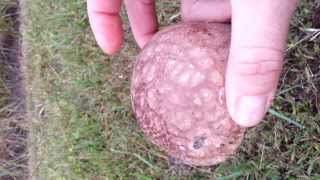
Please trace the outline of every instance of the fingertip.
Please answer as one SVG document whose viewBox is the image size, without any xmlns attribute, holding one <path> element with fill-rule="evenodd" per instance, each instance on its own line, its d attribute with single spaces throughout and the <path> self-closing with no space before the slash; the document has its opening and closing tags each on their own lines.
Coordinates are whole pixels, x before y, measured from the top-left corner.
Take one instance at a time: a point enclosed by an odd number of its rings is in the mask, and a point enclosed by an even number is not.
<svg viewBox="0 0 320 180">
<path fill-rule="evenodd" d="M 265 116 L 268 104 L 268 97 L 266 96 L 244 96 L 236 98 L 236 99 L 235 103 L 228 106 L 229 107 L 229 111 L 232 118 L 237 124 L 243 127 L 251 127 L 256 125 L 260 122 L 261 122 L 264 117 Z"/>
<path fill-rule="evenodd" d="M 116 54 L 120 51 L 121 47 L 101 47 L 100 45 L 100 47 L 103 51 L 105 54 L 112 55 Z"/>
<path fill-rule="evenodd" d="M 104 52 L 108 54 L 114 54 L 120 50 L 122 45 L 123 39 L 123 31 L 121 18 L 119 13 L 121 6 L 121 0 L 88 0 L 87 2 L 88 16 L 92 31 L 95 37 L 97 43 Z"/>
<path fill-rule="evenodd" d="M 246 128 L 257 126 L 262 120 L 250 121 L 246 120 L 248 119 L 243 119 L 235 117 L 232 117 L 232 119 L 235 123 L 241 127 Z"/>
<path fill-rule="evenodd" d="M 121 48 L 123 41 L 123 32 L 121 19 L 119 15 L 116 15 L 100 14 L 93 17 L 89 17 L 93 33 L 98 44 L 105 53 L 109 54 L 113 54 L 119 51 Z"/>
<path fill-rule="evenodd" d="M 143 48 L 152 38 L 157 31 L 156 29 L 154 32 L 151 32 L 147 34 L 141 35 L 137 35 L 137 36 L 136 40 L 140 48 Z"/>
<path fill-rule="evenodd" d="M 242 116 L 244 115 L 234 114 L 230 114 L 231 117 L 234 122 L 241 127 L 247 128 L 256 126 L 262 121 L 265 114 L 265 113 L 258 116 L 254 116 L 254 114 L 251 118 L 246 115 Z"/>
<path fill-rule="evenodd" d="M 118 53 L 121 49 L 123 44 L 123 35 L 122 30 L 120 34 L 118 34 L 118 37 L 113 39 L 114 40 L 108 40 L 110 39 L 106 37 L 102 38 L 96 38 L 99 46 L 103 51 L 105 53 L 111 55 Z"/>
<path fill-rule="evenodd" d="M 155 1 L 153 0 L 126 0 L 125 2 L 128 16 L 130 23 L 132 31 L 136 41 L 140 48 L 143 48 L 152 37 L 158 30 L 158 24 L 155 7 Z"/>
<path fill-rule="evenodd" d="M 265 95 L 250 95 L 252 96 L 237 94 L 239 93 L 229 91 L 227 103 L 228 110 L 231 117 L 235 123 L 242 127 L 252 127 L 258 125 L 265 117 L 268 110 L 272 103 L 274 96 L 274 91 Z"/>
</svg>

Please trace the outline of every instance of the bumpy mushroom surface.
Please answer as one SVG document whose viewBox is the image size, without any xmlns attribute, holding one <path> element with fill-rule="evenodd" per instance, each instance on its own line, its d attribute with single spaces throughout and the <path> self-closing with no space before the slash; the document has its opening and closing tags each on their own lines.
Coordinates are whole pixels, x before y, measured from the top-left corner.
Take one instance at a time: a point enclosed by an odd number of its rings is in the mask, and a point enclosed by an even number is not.
<svg viewBox="0 0 320 180">
<path fill-rule="evenodd" d="M 230 25 L 214 23 L 194 23 L 190 24 L 180 24 L 169 27 L 159 32 L 146 46 L 140 54 L 135 64 L 132 80 L 131 89 L 131 95 L 134 112 L 143 131 L 151 140 L 154 143 L 171 155 L 183 161 L 188 164 L 200 166 L 206 166 L 216 164 L 221 162 L 235 153 L 242 140 L 245 130 L 236 125 L 232 120 L 227 110 L 225 100 L 224 79 L 230 41 Z"/>
</svg>

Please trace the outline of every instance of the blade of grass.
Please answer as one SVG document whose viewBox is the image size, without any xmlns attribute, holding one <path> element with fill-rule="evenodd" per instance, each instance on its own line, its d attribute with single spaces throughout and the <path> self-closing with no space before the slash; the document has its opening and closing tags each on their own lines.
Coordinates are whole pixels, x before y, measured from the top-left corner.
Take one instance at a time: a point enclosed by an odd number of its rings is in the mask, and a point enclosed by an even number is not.
<svg viewBox="0 0 320 180">
<path fill-rule="evenodd" d="M 132 154 L 141 161 L 148 165 L 150 167 L 156 170 L 160 170 L 160 169 L 152 164 L 144 158 L 138 154 L 136 153 Z"/>
<path fill-rule="evenodd" d="M 137 153 L 133 153 L 122 151 L 116 150 L 111 148 L 110 151 L 114 153 L 124 154 L 128 155 L 132 155 L 147 165 L 151 168 L 155 170 L 160 170 L 160 168 L 156 166 L 155 166 L 144 158 L 138 154 Z"/>
<path fill-rule="evenodd" d="M 284 115 L 279 112 L 275 111 L 275 110 L 270 108 L 268 111 L 269 113 L 279 118 L 279 119 L 287 121 L 287 122 L 296 126 L 302 129 L 306 128 L 301 124 L 290 118 Z"/>
<path fill-rule="evenodd" d="M 244 174 L 241 172 L 236 172 L 232 174 L 227 176 L 219 177 L 218 180 L 227 180 L 236 178 Z"/>
</svg>

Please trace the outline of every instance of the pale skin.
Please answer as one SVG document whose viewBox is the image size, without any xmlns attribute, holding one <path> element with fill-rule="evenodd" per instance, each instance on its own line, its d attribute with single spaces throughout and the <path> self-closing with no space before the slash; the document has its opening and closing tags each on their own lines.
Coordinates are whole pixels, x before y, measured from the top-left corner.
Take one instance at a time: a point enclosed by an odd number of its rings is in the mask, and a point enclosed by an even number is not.
<svg viewBox="0 0 320 180">
<path fill-rule="evenodd" d="M 242 127 L 251 127 L 256 125 L 262 120 L 271 104 L 276 90 L 280 73 L 282 69 L 284 51 L 287 39 L 289 23 L 292 16 L 298 4 L 298 0 L 181 0 L 181 13 L 183 21 L 232 22 L 232 31 L 231 44 L 226 77 L 226 97 L 228 110 L 233 120 Z M 119 13 L 122 4 L 122 0 L 87 0 L 89 20 L 97 42 L 104 52 L 108 54 L 112 54 L 120 50 L 123 42 L 123 34 L 122 23 Z M 133 33 L 137 43 L 142 48 L 158 30 L 158 24 L 155 12 L 155 0 L 124 0 Z"/>
</svg>

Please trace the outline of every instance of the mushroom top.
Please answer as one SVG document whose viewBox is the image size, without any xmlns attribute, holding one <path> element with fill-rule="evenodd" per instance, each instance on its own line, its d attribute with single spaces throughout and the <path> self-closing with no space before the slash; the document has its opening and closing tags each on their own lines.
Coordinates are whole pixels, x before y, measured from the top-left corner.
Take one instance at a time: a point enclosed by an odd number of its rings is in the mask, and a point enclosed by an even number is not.
<svg viewBox="0 0 320 180">
<path fill-rule="evenodd" d="M 151 41 L 147 44 L 138 57 L 134 67 L 131 88 L 131 94 L 133 109 L 140 125 L 143 131 L 152 142 L 171 155 L 191 165 L 207 166 L 222 162 L 235 153 L 243 138 L 245 130 L 241 128 L 233 122 L 226 108 L 224 88 L 225 71 L 230 43 L 230 25 L 226 24 L 212 23 L 189 23 L 185 24 L 179 24 L 166 28 L 155 35 Z"/>
</svg>

